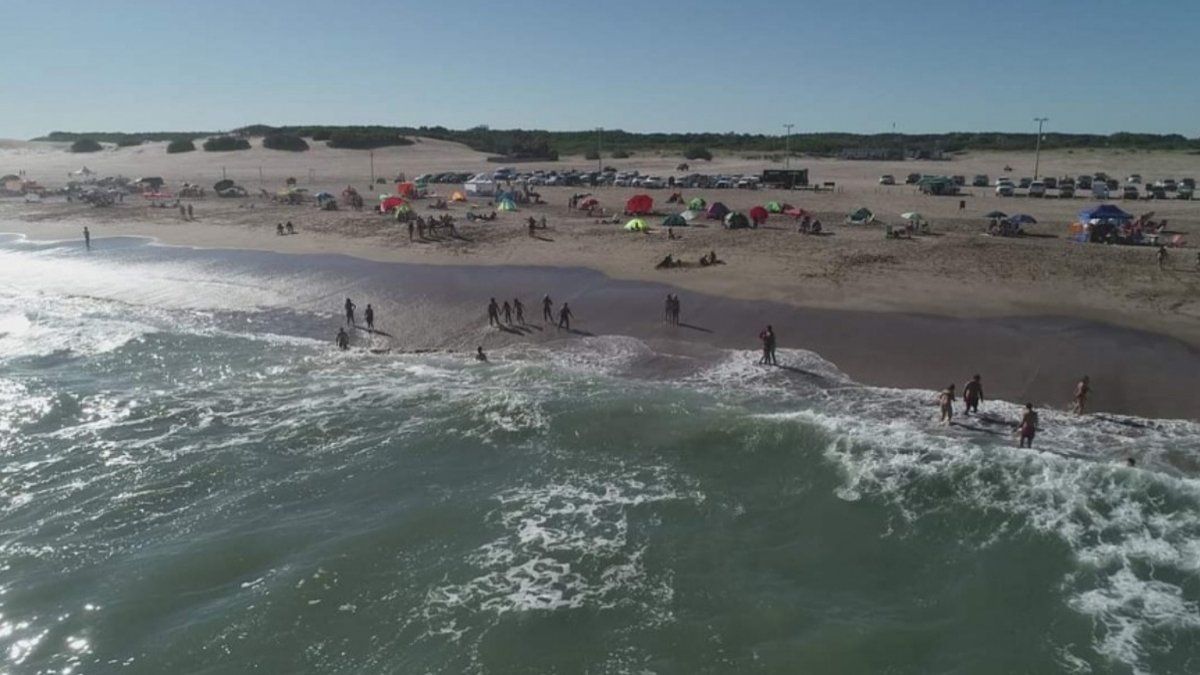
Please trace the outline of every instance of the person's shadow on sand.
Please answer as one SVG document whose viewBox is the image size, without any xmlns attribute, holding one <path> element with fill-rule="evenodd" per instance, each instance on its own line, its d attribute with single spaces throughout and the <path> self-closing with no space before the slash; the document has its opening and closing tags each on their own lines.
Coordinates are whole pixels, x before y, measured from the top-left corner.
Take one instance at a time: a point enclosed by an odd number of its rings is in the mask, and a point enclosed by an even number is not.
<svg viewBox="0 0 1200 675">
<path fill-rule="evenodd" d="M 714 333 L 714 331 L 703 327 L 687 323 L 680 323 L 676 326 L 706 333 Z"/>
</svg>

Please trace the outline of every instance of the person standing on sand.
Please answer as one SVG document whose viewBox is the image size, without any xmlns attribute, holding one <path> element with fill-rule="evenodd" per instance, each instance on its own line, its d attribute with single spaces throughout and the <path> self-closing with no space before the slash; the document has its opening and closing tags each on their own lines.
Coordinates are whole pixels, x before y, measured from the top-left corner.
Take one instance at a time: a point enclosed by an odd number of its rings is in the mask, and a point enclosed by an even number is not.
<svg viewBox="0 0 1200 675">
<path fill-rule="evenodd" d="M 938 402 L 941 413 L 940 422 L 948 426 L 951 422 L 953 414 L 953 402 L 955 398 L 955 385 L 951 384 L 938 395 Z"/>
<path fill-rule="evenodd" d="M 495 299 L 491 297 L 487 310 L 489 322 L 489 326 L 499 326 L 501 325 L 499 317 L 499 306 Z"/>
<path fill-rule="evenodd" d="M 1032 403 L 1027 403 L 1024 411 L 1017 431 L 1019 438 L 1019 448 L 1032 448 L 1032 444 L 1037 430 L 1038 420 L 1038 414 L 1034 409 Z"/>
<path fill-rule="evenodd" d="M 969 382 L 965 385 L 963 390 L 964 414 L 969 414 L 972 412 L 978 413 L 978 405 L 983 399 L 983 394 L 980 374 L 975 374 Z"/>
<path fill-rule="evenodd" d="M 408 235 L 410 242 L 414 241 L 414 237 L 415 225 L 414 220 L 410 219 L 407 222 Z"/>
<path fill-rule="evenodd" d="M 549 295 L 544 296 L 542 303 L 543 305 L 543 321 L 552 323 L 554 322 L 553 307 L 552 301 Z"/>
<path fill-rule="evenodd" d="M 509 302 L 506 300 L 503 304 L 504 322 L 508 325 L 512 326 L 512 308 Z"/>
<path fill-rule="evenodd" d="M 1090 377 L 1085 374 L 1077 384 L 1074 395 L 1073 404 L 1073 411 L 1076 415 L 1080 415 L 1084 414 L 1085 409 L 1090 392 Z"/>
<path fill-rule="evenodd" d="M 665 301 L 663 320 L 665 322 L 670 323 L 674 305 L 673 297 L 671 294 L 667 294 Z"/>
<path fill-rule="evenodd" d="M 525 325 L 524 310 L 523 305 L 519 299 L 520 298 L 513 298 L 513 307 L 516 317 L 518 323 L 523 326 Z"/>
<path fill-rule="evenodd" d="M 670 311 L 670 320 L 673 325 L 678 326 L 680 322 L 681 303 L 677 294 L 672 299 Z"/>
<path fill-rule="evenodd" d="M 192 204 L 187 204 L 187 216 L 188 220 L 194 220 L 194 210 Z"/>
<path fill-rule="evenodd" d="M 356 326 L 355 313 L 356 306 L 350 298 L 346 298 L 344 305 L 347 325 Z"/>
<path fill-rule="evenodd" d="M 1157 263 L 1160 270 L 1164 269 L 1168 254 L 1166 247 L 1163 245 L 1159 245 L 1156 256 L 1157 256 Z"/>
<path fill-rule="evenodd" d="M 571 330 L 570 325 L 570 321 L 573 316 L 573 314 L 569 307 L 568 303 L 564 302 L 559 314 L 558 328 L 565 328 L 567 331 Z"/>
<path fill-rule="evenodd" d="M 85 250 L 90 250 L 90 231 L 86 225 L 83 229 L 83 234 L 85 242 Z"/>
<path fill-rule="evenodd" d="M 374 311 L 372 306 L 369 302 L 365 309 L 364 316 L 366 325 L 369 330 L 374 330 Z"/>
</svg>

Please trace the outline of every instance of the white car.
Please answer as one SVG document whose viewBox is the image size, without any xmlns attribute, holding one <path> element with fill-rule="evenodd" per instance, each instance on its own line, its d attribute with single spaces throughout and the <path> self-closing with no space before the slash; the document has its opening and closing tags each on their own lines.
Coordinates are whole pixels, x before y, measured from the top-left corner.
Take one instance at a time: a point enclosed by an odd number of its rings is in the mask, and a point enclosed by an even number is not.
<svg viewBox="0 0 1200 675">
<path fill-rule="evenodd" d="M 665 187 L 665 183 L 661 177 L 653 176 L 648 176 L 643 178 L 640 184 L 641 187 L 649 189 L 659 189 Z"/>
<path fill-rule="evenodd" d="M 1044 197 L 1046 193 L 1046 187 L 1044 182 L 1040 181 L 1032 181 L 1028 188 L 1028 197 Z"/>
</svg>

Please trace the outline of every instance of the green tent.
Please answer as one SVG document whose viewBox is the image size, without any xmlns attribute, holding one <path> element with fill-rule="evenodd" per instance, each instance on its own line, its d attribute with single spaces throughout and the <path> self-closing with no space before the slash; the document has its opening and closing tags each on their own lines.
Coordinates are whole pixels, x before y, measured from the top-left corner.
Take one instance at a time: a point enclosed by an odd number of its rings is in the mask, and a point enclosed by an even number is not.
<svg viewBox="0 0 1200 675">
<path fill-rule="evenodd" d="M 702 198 L 696 197 L 690 200 L 687 205 L 689 210 L 698 211 L 704 211 L 707 205 L 706 201 Z"/>
<path fill-rule="evenodd" d="M 743 229 L 751 227 L 751 221 L 745 214 L 738 212 L 731 212 L 724 217 L 724 226 L 728 229 Z"/>
<path fill-rule="evenodd" d="M 770 213 L 774 214 L 778 214 L 783 212 L 783 206 L 779 202 L 775 201 L 769 201 L 765 206 L 766 210 Z"/>
<path fill-rule="evenodd" d="M 874 216 L 873 212 L 866 208 L 862 207 L 851 213 L 847 218 L 848 222 L 852 224 L 867 224 L 874 220 Z"/>
<path fill-rule="evenodd" d="M 646 224 L 641 218 L 636 218 L 629 221 L 624 227 L 625 231 L 636 232 L 644 232 L 647 228 Z"/>
<path fill-rule="evenodd" d="M 680 214 L 673 214 L 666 217 L 662 222 L 662 227 L 684 227 L 689 225 L 688 221 Z"/>
<path fill-rule="evenodd" d="M 499 211 L 515 211 L 517 210 L 516 206 L 512 200 L 505 199 L 497 207 Z"/>
</svg>

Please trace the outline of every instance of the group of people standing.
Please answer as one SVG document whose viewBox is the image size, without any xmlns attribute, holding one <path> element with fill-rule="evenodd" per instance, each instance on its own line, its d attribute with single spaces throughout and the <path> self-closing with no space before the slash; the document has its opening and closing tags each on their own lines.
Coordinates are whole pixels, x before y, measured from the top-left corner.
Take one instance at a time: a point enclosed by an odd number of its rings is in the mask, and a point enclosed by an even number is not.
<svg viewBox="0 0 1200 675">
<path fill-rule="evenodd" d="M 678 327 L 680 321 L 681 304 L 677 295 L 668 294 L 665 301 L 664 312 L 664 322 Z"/>
<path fill-rule="evenodd" d="M 519 298 L 514 298 L 511 303 L 505 299 L 501 305 L 493 296 L 488 305 L 487 310 L 489 326 L 501 327 L 514 325 L 514 318 L 517 325 L 525 326 L 524 306 Z M 550 296 L 546 295 L 542 300 L 543 313 L 542 318 L 544 322 L 555 324 L 560 328 L 570 330 L 570 322 L 574 315 L 568 303 L 564 302 L 558 312 L 554 312 L 554 304 Z"/>
<path fill-rule="evenodd" d="M 1038 429 L 1039 416 L 1032 403 L 1027 401 L 1022 412 L 1022 416 L 1015 433 L 1018 437 L 1018 448 L 1031 448 Z M 984 398 L 980 374 L 976 374 L 963 386 L 962 397 L 964 405 L 964 414 L 978 413 L 980 403 Z M 939 393 L 938 402 L 941 413 L 940 422 L 946 425 L 950 425 L 954 413 L 953 404 L 956 398 L 955 386 L 953 383 Z M 1086 374 L 1077 382 L 1072 403 L 1072 412 L 1078 416 L 1084 413 L 1090 393 L 1090 379 Z"/>
</svg>

